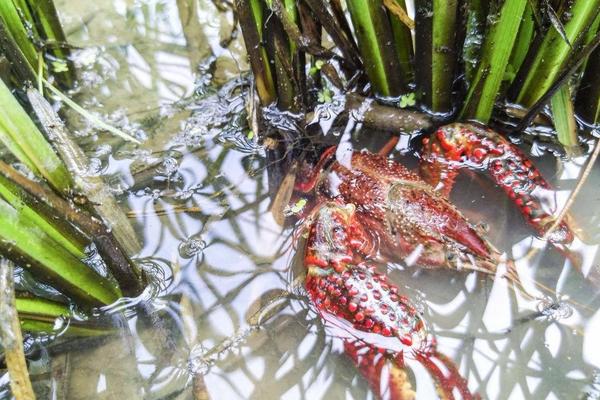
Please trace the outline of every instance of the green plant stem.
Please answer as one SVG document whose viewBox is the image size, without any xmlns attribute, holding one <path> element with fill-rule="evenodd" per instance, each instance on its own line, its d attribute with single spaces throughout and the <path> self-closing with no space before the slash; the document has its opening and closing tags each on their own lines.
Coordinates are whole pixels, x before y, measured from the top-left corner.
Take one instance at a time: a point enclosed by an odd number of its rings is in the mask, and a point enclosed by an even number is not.
<svg viewBox="0 0 600 400">
<path fill-rule="evenodd" d="M 570 155 L 574 155 L 576 152 L 578 144 L 577 125 L 575 118 L 574 109 L 569 85 L 565 83 L 552 98 L 551 103 L 552 112 L 554 124 L 557 134 L 558 140 L 565 148 Z"/>
<path fill-rule="evenodd" d="M 463 58 L 465 66 L 465 76 L 470 86 L 472 84 L 477 68 L 481 54 L 480 54 L 483 44 L 489 5 L 487 0 L 467 0 L 466 13 L 466 25 L 465 40 L 463 46 Z"/>
<path fill-rule="evenodd" d="M 84 241 L 81 234 L 77 235 L 70 229 L 59 229 L 64 227 L 57 224 L 64 221 L 56 221 L 55 216 L 46 215 L 39 213 L 28 205 L 35 204 L 32 200 L 28 204 L 22 199 L 29 196 L 27 193 L 3 176 L 0 176 L 0 197 L 9 203 L 22 217 L 30 221 L 52 239 L 63 247 L 76 258 L 82 259 L 86 256 L 84 251 L 85 247 L 88 243 Z M 38 209 L 42 208 L 39 205 Z"/>
<path fill-rule="evenodd" d="M 515 39 L 519 30 L 520 22 L 528 0 L 506 0 L 499 12 L 498 21 L 490 27 L 487 34 L 479 66 L 469 90 L 461 114 L 461 119 L 475 119 L 486 124 L 490 119 L 509 60 Z"/>
<path fill-rule="evenodd" d="M 457 20 L 458 0 L 415 0 L 416 13 L 415 24 L 416 22 L 415 37 L 416 44 L 415 53 L 415 59 L 419 61 L 419 68 L 416 68 L 417 97 L 433 112 L 447 112 L 451 110 L 452 104 L 451 96 L 456 66 L 456 51 L 455 44 L 457 28 L 456 22 Z"/>
<path fill-rule="evenodd" d="M 330 4 L 334 14 L 330 13 L 325 3 L 321 0 L 305 0 L 309 7 L 312 11 L 323 28 L 331 37 L 336 46 L 340 49 L 344 59 L 349 65 L 349 67 L 357 69 L 362 66 L 358 59 L 360 58 L 349 28 L 339 0 L 332 0 Z"/>
<path fill-rule="evenodd" d="M 49 184 L 62 193 L 68 194 L 72 185 L 72 180 L 66 168 L 25 111 L 17 101 L 7 86 L 0 79 L 0 141 L 24 164 L 35 174 L 45 178 Z"/>
<path fill-rule="evenodd" d="M 236 0 L 235 4 L 239 21 L 241 27 L 255 82 L 255 86 L 261 103 L 264 106 L 268 105 L 275 101 L 276 97 L 276 91 L 274 79 L 269 60 L 263 41 L 263 16 L 264 12 L 262 0 Z"/>
<path fill-rule="evenodd" d="M 73 315 L 70 309 L 67 305 L 53 301 L 28 295 L 19 294 L 16 299 L 15 304 L 23 330 L 31 332 L 42 333 L 51 333 L 56 331 L 56 320 L 61 318 L 69 322 L 68 328 L 64 334 L 71 336 L 92 336 L 105 335 L 114 331 L 113 327 L 92 324 L 82 321 L 68 320 Z"/>
<path fill-rule="evenodd" d="M 19 85 L 25 82 L 35 82 L 36 78 L 36 74 L 34 68 L 29 63 L 27 59 L 14 39 L 7 29 L 2 19 L 0 17 L 0 51 L 10 63 L 10 69 Z M 7 76 L 2 76 L 2 80 L 9 82 L 11 78 L 8 74 Z"/>
<path fill-rule="evenodd" d="M 543 95 L 552 85 L 571 55 L 571 47 L 565 42 L 556 29 L 549 29 L 545 35 L 544 39 L 534 58 L 516 99 L 518 103 L 526 107 L 530 107 L 543 96 Z M 600 0 L 575 0 L 564 10 L 561 15 L 565 33 L 570 43 L 577 47 L 584 37 L 589 27 L 600 11 Z"/>
<path fill-rule="evenodd" d="M 509 62 L 509 68 L 512 75 L 515 75 L 523 63 L 526 57 L 532 42 L 533 37 L 535 30 L 535 21 L 530 1 L 528 2 L 521 23 Z M 512 82 L 515 77 L 512 76 L 507 79 Z"/>
<path fill-rule="evenodd" d="M 414 54 L 413 43 L 411 31 L 398 17 L 390 13 L 390 20 L 393 33 L 396 52 L 398 59 L 399 74 L 403 82 L 409 82 L 413 80 L 414 76 L 413 65 L 412 65 Z M 395 0 L 398 5 L 403 9 L 406 10 L 405 0 Z"/>
<path fill-rule="evenodd" d="M 2 0 L 0 3 L 0 19 L 2 19 L 8 31 L 18 45 L 31 68 L 34 69 L 37 64 L 37 51 L 31 41 L 17 9 L 12 0 Z M 28 15 L 28 11 L 25 6 L 24 10 Z"/>
<path fill-rule="evenodd" d="M 70 58 L 70 53 L 69 49 L 66 45 L 67 41 L 53 0 L 20 0 L 22 2 L 27 1 L 35 16 L 34 20 L 39 31 L 50 46 L 49 50 L 53 57 L 62 62 L 67 66 L 67 70 L 63 72 L 57 73 L 61 83 L 66 87 L 71 87 L 75 80 L 75 68 Z"/>
<path fill-rule="evenodd" d="M 375 92 L 384 96 L 398 96 L 405 88 L 407 83 L 400 74 L 399 59 L 395 49 L 393 33 L 388 16 L 381 0 L 348 0 L 347 3 L 355 30 L 364 67 Z"/>
<path fill-rule="evenodd" d="M 138 295 L 142 289 L 137 269 L 130 259 L 123 251 L 121 245 L 107 228 L 101 222 L 79 209 L 74 207 L 62 198 L 20 174 L 0 160 L 0 174 L 33 197 L 37 202 L 45 204 L 48 208 L 54 211 L 54 216 L 77 227 L 93 240 L 111 272 L 126 295 L 133 296 Z"/>
<path fill-rule="evenodd" d="M 267 53 L 272 56 L 271 60 L 274 64 L 274 70 L 276 78 L 277 103 L 280 109 L 292 111 L 296 112 L 300 110 L 301 102 L 301 95 L 298 82 L 296 80 L 298 73 L 293 62 L 295 53 L 293 49 L 300 47 L 304 47 L 303 44 L 310 43 L 310 39 L 303 37 L 294 19 L 295 13 L 291 15 L 285 4 L 280 0 L 272 0 L 271 5 L 271 10 L 279 17 L 270 19 L 265 24 L 265 35 L 267 39 Z"/>
<path fill-rule="evenodd" d="M 4 255 L 23 267 L 35 270 L 37 277 L 51 284 L 68 296 L 84 303 L 95 305 L 107 305 L 115 301 L 121 296 L 121 292 L 111 283 L 84 264 L 47 235 L 32 222 L 21 215 L 4 200 L 0 200 L 0 250 Z"/>
</svg>

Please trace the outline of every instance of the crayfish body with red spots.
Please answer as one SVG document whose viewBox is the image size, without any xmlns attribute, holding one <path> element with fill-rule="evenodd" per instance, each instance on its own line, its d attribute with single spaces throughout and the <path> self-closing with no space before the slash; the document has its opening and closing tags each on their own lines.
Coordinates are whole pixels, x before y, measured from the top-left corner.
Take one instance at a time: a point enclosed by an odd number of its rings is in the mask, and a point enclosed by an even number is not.
<svg viewBox="0 0 600 400">
<path fill-rule="evenodd" d="M 296 183 L 296 192 L 312 195 L 313 203 L 304 225 L 308 227 L 304 261 L 307 274 L 305 286 L 309 296 L 321 314 L 347 321 L 357 333 L 356 339 L 345 339 L 345 351 L 368 381 L 376 395 L 397 399 L 413 398 L 415 393 L 404 371 L 406 357 L 411 357 L 428 370 L 442 398 L 454 399 L 457 394 L 464 399 L 476 398 L 452 361 L 437 351 L 435 341 L 421 315 L 414 306 L 387 277 L 376 270 L 376 264 L 390 261 L 407 263 L 427 268 L 446 268 L 473 270 L 494 274 L 499 261 L 499 254 L 447 198 L 459 169 L 466 164 L 487 172 L 493 181 L 507 193 L 521 211 L 526 221 L 541 235 L 546 235 L 554 245 L 563 251 L 573 239 L 573 233 L 566 222 L 555 221 L 551 211 L 545 210 L 543 196 L 552 190 L 534 165 L 509 141 L 491 130 L 474 125 L 454 124 L 439 129 L 424 141 L 420 176 L 382 154 L 354 152 L 343 161 L 334 159 L 335 148 L 328 149 L 317 164 Z M 407 350 L 389 349 L 381 346 L 378 339 L 370 343 L 360 332 L 396 340 Z"/>
</svg>

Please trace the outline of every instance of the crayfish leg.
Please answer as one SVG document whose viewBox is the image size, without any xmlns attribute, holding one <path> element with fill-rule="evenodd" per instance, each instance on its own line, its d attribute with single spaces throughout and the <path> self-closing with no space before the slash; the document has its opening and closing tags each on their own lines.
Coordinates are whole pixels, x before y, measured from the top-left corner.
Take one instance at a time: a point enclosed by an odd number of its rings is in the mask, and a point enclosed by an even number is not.
<svg viewBox="0 0 600 400">
<path fill-rule="evenodd" d="M 550 186 L 530 160 L 515 146 L 498 133 L 474 124 L 461 124 L 457 123 L 440 128 L 431 136 L 424 140 L 421 170 L 422 178 L 445 194 L 449 193 L 460 168 L 467 167 L 477 170 L 486 170 L 491 178 L 513 201 L 519 208 L 526 221 L 533 227 L 540 236 L 545 236 L 550 228 L 556 223 L 552 214 L 554 206 L 554 198 Z M 551 242 L 558 244 L 567 244 L 573 241 L 574 235 L 567 222 L 561 221 L 548 236 Z"/>
<path fill-rule="evenodd" d="M 411 400 L 416 398 L 416 392 L 409 377 L 409 370 L 404 361 L 404 353 L 394 353 L 388 350 L 384 350 L 358 340 L 346 340 L 344 344 L 345 353 L 351 359 L 368 383 L 377 398 L 384 398 L 394 400 Z M 414 352 L 415 360 L 421 364 L 428 372 L 436 388 L 439 398 L 445 400 L 456 400 L 455 394 L 459 394 L 461 400 L 471 400 L 480 399 L 479 395 L 471 393 L 464 378 L 462 378 L 453 362 L 444 355 L 435 350 L 431 352 Z"/>
<path fill-rule="evenodd" d="M 344 344 L 345 353 L 351 359 L 368 383 L 377 398 L 383 398 L 384 396 L 392 400 L 414 400 L 416 397 L 416 393 L 413 388 L 401 356 L 394 358 L 387 352 L 365 343 L 358 341 L 346 340 Z M 387 382 L 382 382 L 383 377 L 388 377 Z M 388 368 L 387 374 L 383 374 L 384 368 Z"/>
<path fill-rule="evenodd" d="M 441 399 L 455 399 L 454 392 L 456 391 L 460 394 L 460 398 L 464 400 L 471 400 L 480 399 L 479 395 L 471 393 L 467 386 L 467 382 L 460 374 L 455 364 L 446 356 L 436 350 L 429 352 L 423 352 L 419 351 L 415 352 L 415 357 L 429 372 L 434 380 Z M 440 366 L 444 368 L 443 371 Z"/>
</svg>

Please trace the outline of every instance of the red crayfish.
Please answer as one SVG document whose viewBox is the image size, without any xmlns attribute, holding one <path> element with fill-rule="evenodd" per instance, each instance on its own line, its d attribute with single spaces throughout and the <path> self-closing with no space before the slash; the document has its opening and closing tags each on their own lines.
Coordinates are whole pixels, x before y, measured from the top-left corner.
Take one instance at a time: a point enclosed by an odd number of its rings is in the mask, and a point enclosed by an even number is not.
<svg viewBox="0 0 600 400">
<path fill-rule="evenodd" d="M 427 331 L 426 324 L 414 306 L 386 276 L 376 271 L 376 262 L 399 261 L 428 268 L 446 267 L 495 273 L 499 254 L 449 201 L 447 197 L 459 168 L 465 165 L 487 171 L 496 184 L 502 188 L 520 209 L 526 220 L 540 235 L 546 235 L 556 247 L 565 246 L 574 239 L 567 222 L 556 222 L 550 211 L 544 210 L 544 196 L 550 192 L 549 185 L 523 153 L 502 136 L 488 129 L 474 125 L 454 124 L 439 129 L 424 141 L 420 176 L 380 153 L 354 152 L 335 160 L 336 147 L 328 149 L 315 166 L 304 171 L 294 187 L 298 192 L 312 195 L 314 203 L 306 217 L 308 229 L 304 261 L 307 274 L 305 285 L 307 292 L 321 314 L 328 318 L 342 319 L 355 332 L 354 339 L 345 339 L 345 350 L 367 380 L 377 396 L 398 399 L 412 398 L 415 394 L 404 370 L 405 358 L 410 357 L 423 365 L 430 373 L 441 397 L 451 399 L 458 395 L 465 399 L 475 398 L 453 362 L 436 350 L 435 341 Z M 394 339 L 403 345 L 403 350 L 389 348 L 380 343 Z"/>
</svg>

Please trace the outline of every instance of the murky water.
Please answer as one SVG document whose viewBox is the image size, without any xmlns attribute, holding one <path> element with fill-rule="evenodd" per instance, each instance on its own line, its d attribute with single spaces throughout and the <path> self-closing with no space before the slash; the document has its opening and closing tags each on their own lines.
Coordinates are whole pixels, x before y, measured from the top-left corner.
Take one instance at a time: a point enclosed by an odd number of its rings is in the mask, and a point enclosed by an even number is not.
<svg viewBox="0 0 600 400">
<path fill-rule="evenodd" d="M 145 142 L 139 147 L 121 143 L 67 111 L 69 124 L 90 157 L 92 170 L 106 177 L 138 229 L 143 248 L 138 258 L 152 267 L 159 296 L 148 294 L 113 315 L 119 333 L 103 338 L 63 339 L 31 343 L 31 376 L 40 398 L 99 399 L 197 399 L 208 393 L 212 399 L 373 398 L 367 384 L 344 354 L 342 341 L 318 316 L 297 282 L 301 270 L 293 268 L 295 251 L 291 230 L 278 227 L 270 213 L 264 153 L 246 127 L 245 97 L 249 86 L 240 38 L 233 34 L 232 11 L 219 11 L 210 0 L 191 2 L 184 0 L 102 0 L 79 2 L 60 0 L 57 4 L 75 52 L 81 78 L 76 101 Z M 559 254 L 536 240 L 501 192 L 480 178 L 461 178 L 451 198 L 474 223 L 485 222 L 490 228 L 487 238 L 516 262 L 525 284 L 539 299 L 527 300 L 513 291 L 504 279 L 463 272 L 426 270 L 389 264 L 387 273 L 420 308 L 438 340 L 438 349 L 455 361 L 471 389 L 490 399 L 549 399 L 600 398 L 600 320 L 598 287 Z M 600 274 L 600 223 L 599 168 L 595 168 L 573 207 L 573 217 L 582 232 L 574 247 L 583 256 L 583 274 Z M 563 163 L 548 155 L 535 161 L 558 188 L 558 202 L 564 205 L 588 156 Z M 429 399 L 435 392 L 423 369 L 414 364 L 420 398 Z M 532 282 L 542 283 L 549 290 L 539 291 Z M 3 374 L 0 381 L 5 388 L 8 377 Z M 405 162 L 414 165 L 414 157 L 407 156 Z"/>
</svg>

